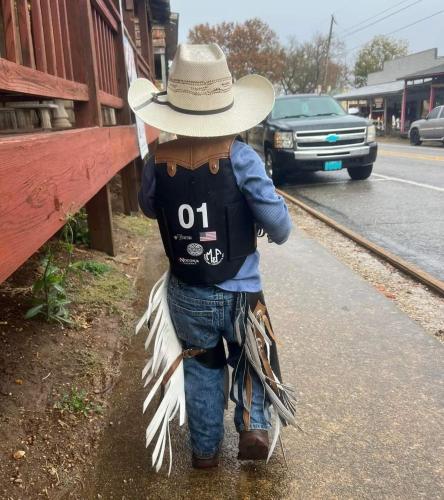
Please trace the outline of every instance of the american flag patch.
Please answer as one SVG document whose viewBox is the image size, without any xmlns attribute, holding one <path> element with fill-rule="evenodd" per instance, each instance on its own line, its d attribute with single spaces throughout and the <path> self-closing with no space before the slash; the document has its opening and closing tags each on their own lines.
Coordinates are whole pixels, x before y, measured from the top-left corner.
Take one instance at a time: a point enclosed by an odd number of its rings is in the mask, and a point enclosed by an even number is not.
<svg viewBox="0 0 444 500">
<path fill-rule="evenodd" d="M 200 232 L 200 240 L 201 242 L 212 241 L 216 241 L 217 239 L 217 235 L 216 231 L 208 231 L 206 232 Z"/>
</svg>

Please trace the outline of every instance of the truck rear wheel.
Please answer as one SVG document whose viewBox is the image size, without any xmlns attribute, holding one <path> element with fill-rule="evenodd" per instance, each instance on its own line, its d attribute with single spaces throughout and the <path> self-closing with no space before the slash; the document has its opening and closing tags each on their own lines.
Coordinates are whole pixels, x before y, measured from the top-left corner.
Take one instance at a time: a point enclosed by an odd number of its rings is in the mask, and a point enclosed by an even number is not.
<svg viewBox="0 0 444 500">
<path fill-rule="evenodd" d="M 276 161 L 273 158 L 272 152 L 269 149 L 265 154 L 265 167 L 267 175 L 271 178 L 275 186 L 277 186 L 283 183 L 283 176 L 279 166 L 278 166 Z"/>
<path fill-rule="evenodd" d="M 373 167 L 373 164 L 369 165 L 367 165 L 359 167 L 357 167 L 347 168 L 348 173 L 352 180 L 362 180 L 366 179 L 371 175 Z"/>
</svg>

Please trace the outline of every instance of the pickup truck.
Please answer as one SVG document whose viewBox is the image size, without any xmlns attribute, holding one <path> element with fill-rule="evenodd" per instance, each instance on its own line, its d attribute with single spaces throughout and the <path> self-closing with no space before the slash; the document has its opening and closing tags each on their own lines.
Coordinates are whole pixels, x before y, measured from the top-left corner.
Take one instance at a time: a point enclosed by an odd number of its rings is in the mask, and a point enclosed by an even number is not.
<svg viewBox="0 0 444 500">
<path fill-rule="evenodd" d="M 305 171 L 331 171 L 346 168 L 351 179 L 356 180 L 366 179 L 370 176 L 377 154 L 376 133 L 374 125 L 367 119 L 347 114 L 338 102 L 328 95 L 301 94 L 278 97 L 271 113 L 264 121 L 246 132 L 245 137 L 247 143 L 264 155 L 267 173 L 276 185 L 282 184 L 287 174 Z"/>
</svg>

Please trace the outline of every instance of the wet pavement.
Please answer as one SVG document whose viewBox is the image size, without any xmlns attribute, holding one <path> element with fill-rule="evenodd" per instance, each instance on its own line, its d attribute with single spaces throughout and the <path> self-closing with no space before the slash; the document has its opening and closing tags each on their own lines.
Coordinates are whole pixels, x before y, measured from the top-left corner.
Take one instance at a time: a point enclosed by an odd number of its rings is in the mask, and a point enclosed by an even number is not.
<svg viewBox="0 0 444 500">
<path fill-rule="evenodd" d="M 173 424 L 174 467 L 169 479 L 165 470 L 157 474 L 150 467 L 151 453 L 144 448 L 144 434 L 148 416 L 141 416 L 141 407 L 146 391 L 142 389 L 140 377 L 145 358 L 143 347 L 145 333 L 135 340 L 125 357 L 122 376 L 112 396 L 109 425 L 100 447 L 94 474 L 85 484 L 87 490 L 81 498 L 126 499 L 295 499 L 366 498 L 438 499 L 444 497 L 444 435 L 443 346 L 397 309 L 395 305 L 340 262 L 317 243 L 296 230 L 282 248 L 260 241 L 265 291 L 275 330 L 280 338 L 279 348 L 285 379 L 296 386 L 299 395 L 298 422 L 304 432 L 291 428 L 284 429 L 284 441 L 287 452 L 288 469 L 278 450 L 268 465 L 236 461 L 237 439 L 230 412 L 226 419 L 226 435 L 219 469 L 206 472 L 191 470 L 186 429 L 179 429 Z M 162 272 L 163 252 L 158 241 L 151 243 L 139 283 L 140 313 L 143 309 L 147 290 Z"/>
<path fill-rule="evenodd" d="M 371 177 L 364 181 L 351 181 L 346 171 L 309 173 L 297 178 L 290 179 L 282 189 L 377 244 L 423 269 L 439 279 L 444 280 L 444 217 L 444 146 L 426 146 L 416 147 L 400 144 L 381 143 L 377 160 Z"/>
</svg>

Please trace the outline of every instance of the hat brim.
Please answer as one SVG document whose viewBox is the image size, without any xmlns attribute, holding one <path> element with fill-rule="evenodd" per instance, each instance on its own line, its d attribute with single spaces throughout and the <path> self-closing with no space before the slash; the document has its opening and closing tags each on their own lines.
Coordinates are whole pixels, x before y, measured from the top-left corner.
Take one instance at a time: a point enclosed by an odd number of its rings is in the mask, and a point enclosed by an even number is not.
<svg viewBox="0 0 444 500">
<path fill-rule="evenodd" d="M 163 131 L 175 134 L 194 137 L 214 137 L 228 135 L 234 135 L 249 129 L 262 121 L 270 112 L 274 104 L 274 90 L 270 82 L 265 78 L 259 75 L 248 75 L 239 79 L 233 86 L 234 104 L 229 110 L 213 114 L 203 115 L 196 115 L 179 112 L 166 105 L 150 102 L 144 105 L 150 97 L 152 92 L 159 92 L 156 86 L 149 80 L 142 78 L 138 78 L 131 84 L 128 94 L 128 101 L 135 114 L 149 125 Z"/>
</svg>

